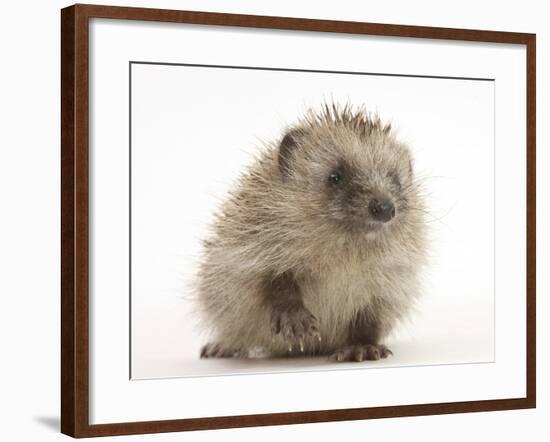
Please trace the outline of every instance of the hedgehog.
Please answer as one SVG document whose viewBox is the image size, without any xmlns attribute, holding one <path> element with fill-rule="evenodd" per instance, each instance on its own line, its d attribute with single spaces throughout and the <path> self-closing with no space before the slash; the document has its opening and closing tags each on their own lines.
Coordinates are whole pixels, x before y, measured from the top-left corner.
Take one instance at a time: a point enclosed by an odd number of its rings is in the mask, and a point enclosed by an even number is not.
<svg viewBox="0 0 550 442">
<path fill-rule="evenodd" d="M 196 301 L 203 326 L 209 333 L 209 338 L 200 350 L 200 358 L 258 358 L 322 356 L 336 362 L 378 360 L 393 354 L 383 341 L 409 313 L 420 295 L 421 272 L 426 260 L 426 233 L 425 210 L 419 181 L 415 177 L 411 152 L 407 145 L 398 140 L 390 124 L 384 124 L 379 116 L 359 107 L 330 103 L 306 112 L 283 132 L 281 138 L 264 146 L 251 165 L 242 174 L 214 217 L 209 236 L 204 241 L 196 282 Z"/>
</svg>

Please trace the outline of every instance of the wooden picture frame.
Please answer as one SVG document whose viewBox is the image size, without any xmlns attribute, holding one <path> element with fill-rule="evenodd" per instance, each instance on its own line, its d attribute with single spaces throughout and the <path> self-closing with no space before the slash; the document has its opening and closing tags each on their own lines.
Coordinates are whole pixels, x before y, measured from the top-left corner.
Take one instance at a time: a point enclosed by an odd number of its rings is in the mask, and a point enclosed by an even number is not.
<svg viewBox="0 0 550 442">
<path fill-rule="evenodd" d="M 351 420 L 531 408 L 536 405 L 536 211 L 536 178 L 535 171 L 536 119 L 535 96 L 536 68 L 536 39 L 534 34 L 351 22 L 184 11 L 89 5 L 75 5 L 61 10 L 61 295 L 61 432 L 74 437 L 84 437 L 289 424 Z M 479 42 L 504 43 L 525 45 L 527 54 L 526 67 L 527 188 L 526 313 L 527 335 L 526 374 L 527 395 L 519 398 L 364 408 L 321 410 L 312 411 L 136 422 L 90 425 L 89 420 L 89 280 L 89 144 L 89 21 L 91 17 L 119 20 L 134 20 L 303 31 Z"/>
</svg>

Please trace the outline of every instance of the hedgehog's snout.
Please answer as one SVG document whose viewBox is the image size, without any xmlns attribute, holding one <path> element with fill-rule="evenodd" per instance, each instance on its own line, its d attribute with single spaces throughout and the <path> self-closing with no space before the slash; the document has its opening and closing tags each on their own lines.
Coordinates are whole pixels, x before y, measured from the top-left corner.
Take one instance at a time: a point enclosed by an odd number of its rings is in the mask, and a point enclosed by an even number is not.
<svg viewBox="0 0 550 442">
<path fill-rule="evenodd" d="M 368 211 L 371 218 L 376 221 L 385 223 L 389 221 L 395 217 L 396 211 L 395 207 L 393 203 L 389 198 L 383 197 L 372 197 L 368 205 Z"/>
</svg>

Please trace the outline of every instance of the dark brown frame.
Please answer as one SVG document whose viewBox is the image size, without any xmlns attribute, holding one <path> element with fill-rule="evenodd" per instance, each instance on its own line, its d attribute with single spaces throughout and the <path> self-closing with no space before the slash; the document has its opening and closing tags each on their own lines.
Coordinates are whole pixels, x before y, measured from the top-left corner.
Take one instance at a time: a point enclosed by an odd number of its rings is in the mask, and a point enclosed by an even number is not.
<svg viewBox="0 0 550 442">
<path fill-rule="evenodd" d="M 74 5 L 61 10 L 61 321 L 61 432 L 74 437 L 100 436 L 303 423 L 500 410 L 531 408 L 536 406 L 536 179 L 535 173 L 536 115 L 536 36 L 532 34 L 353 22 L 152 9 L 88 5 Z M 262 28 L 422 38 L 520 44 L 525 45 L 527 50 L 526 72 L 527 76 L 527 270 L 527 396 L 523 398 L 365 408 L 308 411 L 304 412 L 250 415 L 90 425 L 88 421 L 89 411 L 89 381 L 88 252 L 88 147 L 89 132 L 88 119 L 88 22 L 90 17 Z"/>
</svg>

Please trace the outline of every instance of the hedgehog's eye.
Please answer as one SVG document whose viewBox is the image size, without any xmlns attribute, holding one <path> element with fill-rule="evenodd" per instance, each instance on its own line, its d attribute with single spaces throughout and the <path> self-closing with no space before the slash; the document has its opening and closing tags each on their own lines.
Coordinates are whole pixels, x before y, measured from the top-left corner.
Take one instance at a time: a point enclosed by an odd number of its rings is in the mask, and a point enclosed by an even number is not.
<svg viewBox="0 0 550 442">
<path fill-rule="evenodd" d="M 391 172 L 393 173 L 388 174 L 389 178 L 390 178 L 392 183 L 396 188 L 400 190 L 401 188 L 401 182 L 397 173 L 395 172 Z"/>
<path fill-rule="evenodd" d="M 342 181 L 342 175 L 338 172 L 333 172 L 329 175 L 328 180 L 329 184 L 333 185 L 337 185 L 341 183 Z"/>
</svg>

